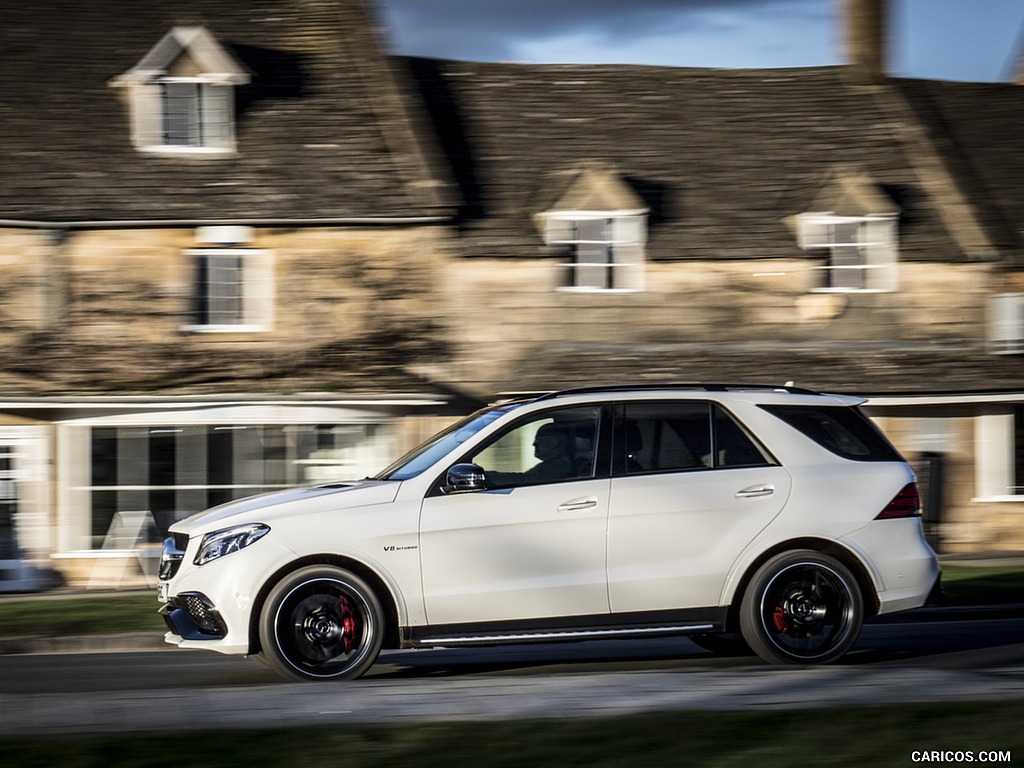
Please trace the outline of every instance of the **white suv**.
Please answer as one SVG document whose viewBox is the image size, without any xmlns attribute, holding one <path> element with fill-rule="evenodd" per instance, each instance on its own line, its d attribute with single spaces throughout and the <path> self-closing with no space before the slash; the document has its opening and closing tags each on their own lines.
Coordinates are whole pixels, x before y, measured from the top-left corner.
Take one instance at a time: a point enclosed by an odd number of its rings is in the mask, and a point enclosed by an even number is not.
<svg viewBox="0 0 1024 768">
<path fill-rule="evenodd" d="M 283 675 L 313 680 L 358 677 L 372 665 L 382 649 L 687 634 L 706 647 L 742 643 L 774 663 L 826 663 L 840 658 L 856 640 L 864 617 L 923 606 L 939 579 L 938 564 L 921 531 L 917 486 L 911 468 L 858 408 L 862 400 L 787 387 L 702 384 L 653 387 L 590 387 L 505 403 L 475 413 L 424 444 L 374 478 L 291 490 L 230 502 L 173 525 L 164 549 L 159 584 L 170 643 L 234 654 L 261 654 Z"/>
</svg>

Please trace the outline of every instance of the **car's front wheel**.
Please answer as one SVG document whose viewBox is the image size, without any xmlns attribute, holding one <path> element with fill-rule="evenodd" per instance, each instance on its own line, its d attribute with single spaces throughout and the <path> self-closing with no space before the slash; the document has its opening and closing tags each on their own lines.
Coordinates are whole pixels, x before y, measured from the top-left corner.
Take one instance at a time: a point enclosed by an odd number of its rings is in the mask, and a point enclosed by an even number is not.
<svg viewBox="0 0 1024 768">
<path fill-rule="evenodd" d="M 846 566 L 833 557 L 809 550 L 796 550 L 779 554 L 762 565 L 754 575 L 742 599 L 740 621 L 743 637 L 760 657 L 772 663 L 797 664 L 822 664 L 837 660 L 849 650 L 859 635 L 863 619 L 863 599 L 857 580 Z"/>
<path fill-rule="evenodd" d="M 260 620 L 260 637 L 263 653 L 270 666 L 287 677 L 307 680 L 352 679 L 364 674 L 375 661 L 381 649 L 384 629 L 383 611 L 379 599 L 366 582 L 349 571 L 331 566 L 309 566 L 290 574 L 274 587 L 266 600 Z"/>
</svg>

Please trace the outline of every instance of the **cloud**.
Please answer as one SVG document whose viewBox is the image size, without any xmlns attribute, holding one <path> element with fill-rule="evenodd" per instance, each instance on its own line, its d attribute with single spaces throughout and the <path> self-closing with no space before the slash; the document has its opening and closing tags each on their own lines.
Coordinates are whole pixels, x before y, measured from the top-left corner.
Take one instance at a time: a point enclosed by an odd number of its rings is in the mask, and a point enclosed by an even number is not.
<svg viewBox="0 0 1024 768">
<path fill-rule="evenodd" d="M 723 27 L 761 18 L 773 18 L 782 13 L 788 16 L 826 17 L 832 12 L 833 0 L 377 0 L 390 31 L 391 44 L 396 53 L 433 57 L 493 61 L 525 58 L 524 50 L 537 52 L 556 49 L 560 40 L 589 40 L 591 46 L 632 51 L 641 49 L 645 40 L 664 40 L 669 33 L 693 36 L 702 33 L 722 35 Z"/>
</svg>

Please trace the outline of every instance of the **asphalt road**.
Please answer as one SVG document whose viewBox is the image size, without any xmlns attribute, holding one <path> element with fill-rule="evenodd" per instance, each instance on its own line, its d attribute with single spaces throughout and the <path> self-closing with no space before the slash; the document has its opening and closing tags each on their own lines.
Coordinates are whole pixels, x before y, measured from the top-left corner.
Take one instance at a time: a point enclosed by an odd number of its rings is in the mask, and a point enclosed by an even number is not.
<svg viewBox="0 0 1024 768">
<path fill-rule="evenodd" d="M 363 722 L 371 723 L 419 720 L 581 717 L 663 709 L 885 705 L 909 702 L 1024 699 L 1024 617 L 994 620 L 893 623 L 867 626 L 856 648 L 839 664 L 826 667 L 773 667 L 751 657 L 715 657 L 682 638 L 451 650 L 388 652 L 365 679 L 345 683 L 288 683 L 257 661 L 175 649 L 140 652 L 81 653 L 0 656 L 0 736 L 28 734 L 121 733 Z"/>
</svg>

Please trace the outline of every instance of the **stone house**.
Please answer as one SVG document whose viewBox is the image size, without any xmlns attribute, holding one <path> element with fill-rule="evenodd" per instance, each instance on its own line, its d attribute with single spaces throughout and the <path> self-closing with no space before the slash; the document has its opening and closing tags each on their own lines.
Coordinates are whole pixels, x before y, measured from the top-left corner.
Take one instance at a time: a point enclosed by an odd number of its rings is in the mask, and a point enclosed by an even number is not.
<svg viewBox="0 0 1024 768">
<path fill-rule="evenodd" d="M 1024 241 L 1024 92 L 1020 85 L 931 82 L 885 77 L 882 3 L 848 1 L 849 65 L 765 71 L 463 63 L 386 56 L 364 0 L 184 0 L 164 9 L 116 0 L 44 0 L 5 10 L 0 32 L 0 333 L 7 353 L 0 367 L 0 546 L 14 582 L 21 559 L 51 556 L 68 575 L 147 539 L 156 540 L 175 517 L 260 489 L 371 472 L 458 412 L 511 393 L 621 381 L 757 380 L 868 395 L 872 412 L 923 472 L 936 541 L 944 550 L 1024 549 Z"/>
<path fill-rule="evenodd" d="M 51 556 L 66 573 L 95 573 L 96 550 L 130 551 L 140 541 L 156 541 L 173 519 L 223 500 L 296 483 L 368 474 L 466 406 L 462 397 L 413 373 L 416 361 L 444 353 L 444 334 L 438 332 L 437 272 L 449 257 L 454 202 L 416 101 L 408 97 L 360 2 L 184 1 L 167 6 L 117 1 L 46 0 L 36 5 L 5 3 L 0 34 L 0 337 L 6 351 L 0 369 L 0 465 L 5 496 L 0 514 L 0 581 L 20 582 L 20 559 Z"/>
</svg>

